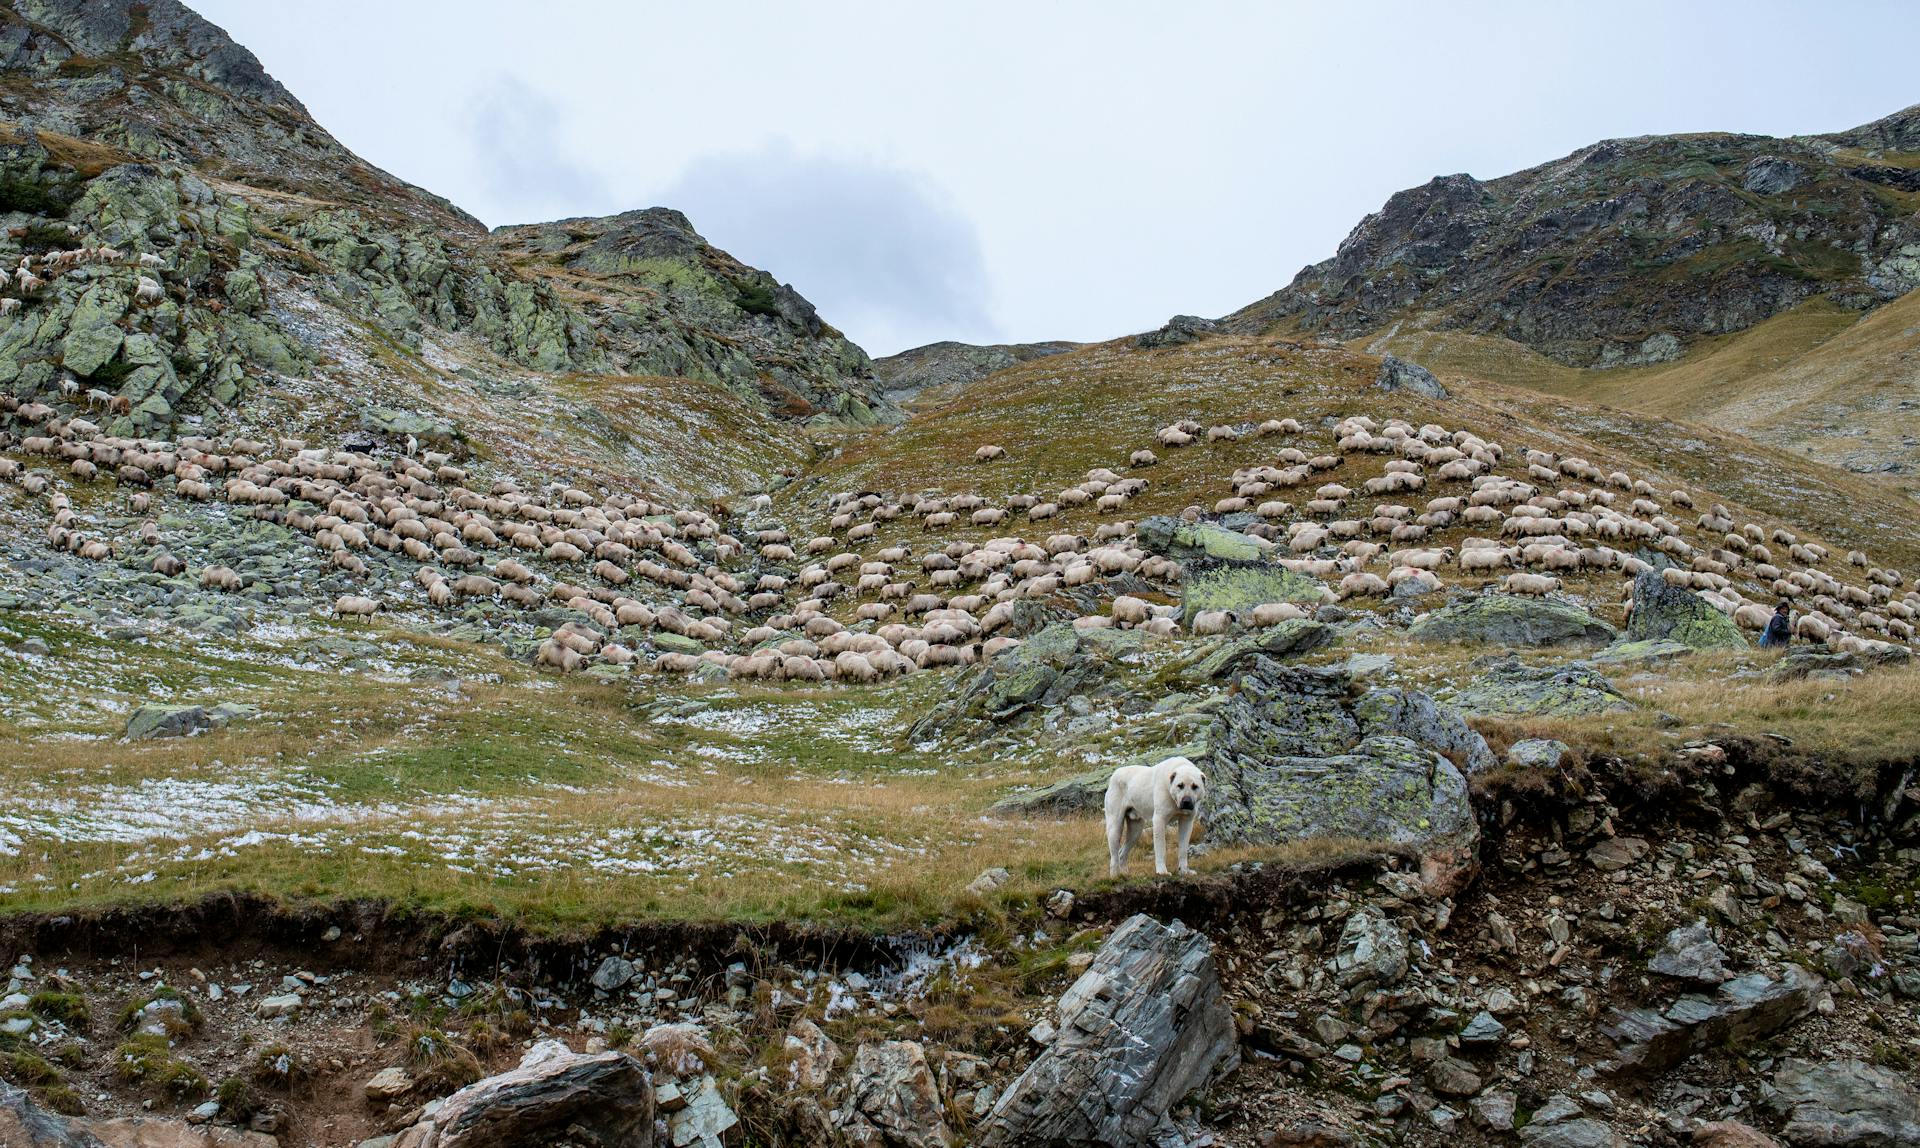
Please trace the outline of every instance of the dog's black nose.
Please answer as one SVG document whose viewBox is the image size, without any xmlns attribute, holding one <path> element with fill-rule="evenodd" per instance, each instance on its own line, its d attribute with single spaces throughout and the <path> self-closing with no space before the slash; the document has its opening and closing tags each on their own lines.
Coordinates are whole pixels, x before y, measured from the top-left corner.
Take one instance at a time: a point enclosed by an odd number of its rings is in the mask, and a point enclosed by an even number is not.
<svg viewBox="0 0 1920 1148">
<path fill-rule="evenodd" d="M 1196 803 L 1191 799 L 1184 799 L 1179 803 L 1181 810 L 1192 810 Z"/>
</svg>

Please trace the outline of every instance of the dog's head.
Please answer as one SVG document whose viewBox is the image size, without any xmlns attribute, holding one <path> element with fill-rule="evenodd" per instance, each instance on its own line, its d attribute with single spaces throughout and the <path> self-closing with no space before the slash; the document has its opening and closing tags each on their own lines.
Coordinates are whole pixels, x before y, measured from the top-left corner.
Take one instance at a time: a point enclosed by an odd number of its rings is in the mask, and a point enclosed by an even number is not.
<svg viewBox="0 0 1920 1148">
<path fill-rule="evenodd" d="M 1187 758 L 1176 758 L 1166 780 L 1170 794 L 1178 810 L 1190 812 L 1197 810 L 1204 795 L 1206 782 L 1202 771 Z"/>
</svg>

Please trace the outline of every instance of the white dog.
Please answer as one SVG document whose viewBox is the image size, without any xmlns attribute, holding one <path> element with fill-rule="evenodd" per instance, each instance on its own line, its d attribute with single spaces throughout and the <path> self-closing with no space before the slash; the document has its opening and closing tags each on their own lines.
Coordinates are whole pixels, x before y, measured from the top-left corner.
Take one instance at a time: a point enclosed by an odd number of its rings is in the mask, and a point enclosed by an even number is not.
<svg viewBox="0 0 1920 1148">
<path fill-rule="evenodd" d="M 1116 770 L 1109 781 L 1104 803 L 1111 876 L 1118 877 L 1137 838 L 1150 821 L 1153 838 L 1156 874 L 1167 875 L 1166 834 L 1170 822 L 1178 822 L 1177 870 L 1189 874 L 1188 849 L 1207 784 L 1201 770 L 1186 757 L 1176 756 L 1152 766 L 1127 766 Z"/>
</svg>

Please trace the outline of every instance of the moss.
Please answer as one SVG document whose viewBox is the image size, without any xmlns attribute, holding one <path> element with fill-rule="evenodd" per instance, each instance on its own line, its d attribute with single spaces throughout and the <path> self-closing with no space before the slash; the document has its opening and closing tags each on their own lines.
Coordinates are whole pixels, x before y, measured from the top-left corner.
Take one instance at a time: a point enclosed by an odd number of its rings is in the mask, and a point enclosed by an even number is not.
<svg viewBox="0 0 1920 1148">
<path fill-rule="evenodd" d="M 79 994 L 48 990 L 42 990 L 31 997 L 28 1004 L 29 1011 L 44 1019 L 58 1021 L 76 1029 L 85 1029 L 90 1022 L 91 1017 L 90 1008 L 85 998 Z"/>
<path fill-rule="evenodd" d="M 172 1052 L 168 1040 L 162 1036 L 144 1033 L 135 1035 L 118 1047 L 116 1073 L 126 1083 L 153 1087 L 175 1100 L 185 1100 L 204 1096 L 210 1086 L 198 1069 Z"/>
</svg>

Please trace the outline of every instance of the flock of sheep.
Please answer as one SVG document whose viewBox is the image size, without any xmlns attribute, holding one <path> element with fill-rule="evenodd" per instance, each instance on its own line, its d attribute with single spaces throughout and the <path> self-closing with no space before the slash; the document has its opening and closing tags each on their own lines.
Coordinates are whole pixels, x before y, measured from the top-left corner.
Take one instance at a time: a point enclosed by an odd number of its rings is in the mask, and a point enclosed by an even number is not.
<svg viewBox="0 0 1920 1148">
<path fill-rule="evenodd" d="M 0 316 L 12 315 L 20 310 L 26 301 L 36 296 L 53 277 L 83 266 L 100 265 L 118 265 L 128 261 L 128 255 L 117 249 L 103 245 L 49 250 L 39 256 L 37 273 L 34 256 L 27 254 L 22 255 L 16 268 L 10 271 L 0 266 Z M 164 297 L 164 289 L 160 281 L 143 273 L 137 278 L 133 293 L 134 302 L 141 304 L 159 303 Z M 142 271 L 152 270 L 157 274 L 164 261 L 153 253 L 136 253 L 131 261 Z M 69 234 L 79 234 L 78 225 L 68 225 Z M 16 238 L 25 235 L 25 227 L 13 230 Z M 11 297 L 3 293 L 10 289 L 15 293 Z"/>
<path fill-rule="evenodd" d="M 561 671 L 640 661 L 620 633 L 634 627 L 684 638 L 647 663 L 658 672 L 688 672 L 712 664 L 735 678 L 868 682 L 925 668 L 971 664 L 1018 643 L 1007 630 L 1019 599 L 1071 601 L 1064 591 L 1124 575 L 1170 592 L 1122 594 L 1075 625 L 1135 627 L 1166 637 L 1180 632 L 1179 608 L 1164 603 L 1185 573 L 1176 561 L 1144 551 L 1123 510 L 1150 487 L 1147 478 L 1099 467 L 1062 491 L 989 500 L 970 493 L 891 498 L 867 491 L 828 497 L 826 532 L 802 540 L 767 520 L 771 500 L 756 495 L 737 534 L 716 514 L 555 484 L 528 491 L 506 477 L 483 483 L 442 453 L 376 459 L 292 441 L 135 440 L 109 436 L 79 414 L 0 396 L 0 448 L 63 464 L 71 481 L 111 480 L 129 491 L 134 514 L 152 515 L 158 497 L 227 502 L 307 536 L 350 576 L 371 577 L 364 554 L 376 548 L 415 562 L 415 591 L 432 608 L 482 601 L 532 610 L 556 602 L 576 615 L 541 642 L 535 660 Z M 1469 432 L 1352 415 L 1334 425 L 1330 451 L 1300 450 L 1308 431 L 1291 418 L 1242 427 L 1176 423 L 1154 436 L 1161 450 L 1259 435 L 1277 439 L 1270 464 L 1237 469 L 1211 514 L 1238 518 L 1280 564 L 1326 583 L 1329 602 L 1442 589 L 1443 576 L 1495 581 L 1509 593 L 1540 595 L 1560 590 L 1562 576 L 1612 571 L 1628 578 L 1648 567 L 1632 550 L 1655 549 L 1672 560 L 1661 577 L 1698 593 L 1747 629 L 1763 628 L 1772 610 L 1747 594 L 1794 599 L 1800 635 L 1844 651 L 1913 640 L 1920 598 L 1856 551 L 1846 561 L 1864 577 L 1846 584 L 1825 569 L 1829 552 L 1782 529 L 1737 523 L 1717 504 L 1687 523 L 1670 512 L 1694 507 L 1692 497 L 1575 459 L 1531 450 L 1504 475 L 1505 450 Z M 187 563 L 165 550 L 151 518 L 120 543 L 92 535 L 52 475 L 0 455 L 0 477 L 47 501 L 51 546 L 106 561 L 135 543 L 154 572 L 187 576 Z M 892 524 L 918 518 L 923 534 L 1088 516 L 1087 530 L 923 543 Z M 1210 635 L 1302 616 L 1312 605 L 1276 602 L 1193 617 L 1192 632 Z M 337 615 L 369 617 L 403 590 L 392 586 L 336 600 Z M 1356 456 L 1389 455 L 1380 473 L 1348 484 L 1333 480 Z M 244 576 L 223 566 L 198 570 L 202 587 L 238 591 Z M 1139 473 L 1160 461 L 1146 448 L 1131 451 L 1126 468 Z M 1460 526 L 1473 533 L 1456 544 L 1437 545 L 1435 535 Z M 974 453 L 987 466 L 1007 456 L 990 444 Z M 1190 505 L 1182 515 L 1199 520 L 1209 508 Z"/>
</svg>

